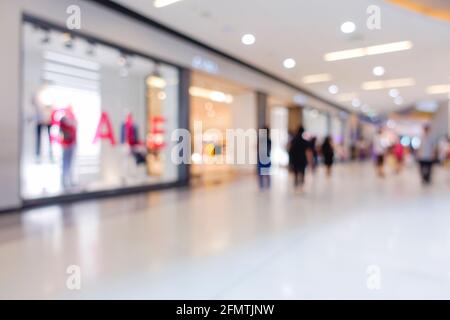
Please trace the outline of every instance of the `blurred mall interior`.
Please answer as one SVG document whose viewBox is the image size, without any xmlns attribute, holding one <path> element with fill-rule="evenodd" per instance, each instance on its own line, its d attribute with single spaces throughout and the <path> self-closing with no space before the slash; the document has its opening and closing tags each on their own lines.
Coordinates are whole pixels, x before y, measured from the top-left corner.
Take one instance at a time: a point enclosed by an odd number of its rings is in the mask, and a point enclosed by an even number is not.
<svg viewBox="0 0 450 320">
<path fill-rule="evenodd" d="M 450 299 L 450 2 L 446 0 L 316 0 L 312 1 L 269 0 L 0 0 L 0 37 L 2 45 L 0 87 L 0 299 Z M 237 141 L 230 141 L 229 132 L 237 133 Z M 80 281 L 70 284 L 75 271 Z"/>
</svg>

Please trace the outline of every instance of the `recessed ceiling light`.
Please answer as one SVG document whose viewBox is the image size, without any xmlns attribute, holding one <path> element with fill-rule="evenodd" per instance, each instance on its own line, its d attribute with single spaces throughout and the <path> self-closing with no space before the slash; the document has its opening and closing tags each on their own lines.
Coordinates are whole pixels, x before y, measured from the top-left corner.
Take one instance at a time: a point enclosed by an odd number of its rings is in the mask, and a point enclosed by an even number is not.
<svg viewBox="0 0 450 320">
<path fill-rule="evenodd" d="M 329 93 L 335 95 L 333 94 L 337 94 L 339 91 L 339 89 L 337 85 L 331 85 L 328 89 Z"/>
<path fill-rule="evenodd" d="M 385 68 L 381 66 L 377 66 L 373 68 L 373 74 L 376 76 L 383 76 L 385 73 Z"/>
<path fill-rule="evenodd" d="M 391 89 L 389 92 L 389 96 L 393 98 L 397 98 L 395 97 L 399 96 L 399 91 L 396 89 Z"/>
<path fill-rule="evenodd" d="M 296 62 L 295 60 L 291 58 L 288 58 L 284 60 L 283 64 L 286 69 L 291 69 L 295 67 L 296 66 Z"/>
<path fill-rule="evenodd" d="M 443 84 L 441 85 L 437 85 L 429 86 L 427 89 L 427 93 L 430 94 L 439 94 L 450 93 L 450 84 Z"/>
<path fill-rule="evenodd" d="M 412 78 L 403 78 L 399 79 L 384 80 L 378 81 L 372 81 L 364 82 L 361 87 L 365 90 L 377 90 L 390 88 L 394 88 L 411 86 L 415 85 L 415 80 Z"/>
<path fill-rule="evenodd" d="M 302 79 L 303 83 L 308 84 L 312 84 L 316 83 L 327 82 L 332 80 L 332 76 L 331 75 L 326 73 L 321 73 L 323 74 L 316 74 L 304 76 Z"/>
<path fill-rule="evenodd" d="M 373 55 L 377 55 L 382 54 L 412 49 L 412 42 L 408 41 L 403 41 L 401 42 L 389 43 L 385 44 L 372 46 L 363 48 L 359 48 L 347 50 L 332 52 L 324 55 L 324 61 L 335 61 L 355 58 Z"/>
<path fill-rule="evenodd" d="M 404 101 L 404 100 L 401 96 L 397 96 L 394 100 L 394 103 L 397 105 L 402 105 Z"/>
<path fill-rule="evenodd" d="M 343 33 L 348 34 L 353 33 L 356 29 L 356 24 L 350 21 L 346 21 L 348 22 L 344 22 L 341 26 L 341 28 L 340 28 Z"/>
<path fill-rule="evenodd" d="M 247 34 L 243 35 L 241 40 L 243 44 L 247 45 L 251 45 L 255 43 L 256 39 L 254 35 L 252 34 Z"/>
<path fill-rule="evenodd" d="M 154 0 L 154 7 L 156 8 L 160 8 L 165 7 L 178 2 L 179 2 L 183 0 Z"/>
<path fill-rule="evenodd" d="M 352 106 L 355 108 L 359 108 L 361 105 L 361 101 L 358 99 L 356 98 L 352 100 Z"/>
</svg>

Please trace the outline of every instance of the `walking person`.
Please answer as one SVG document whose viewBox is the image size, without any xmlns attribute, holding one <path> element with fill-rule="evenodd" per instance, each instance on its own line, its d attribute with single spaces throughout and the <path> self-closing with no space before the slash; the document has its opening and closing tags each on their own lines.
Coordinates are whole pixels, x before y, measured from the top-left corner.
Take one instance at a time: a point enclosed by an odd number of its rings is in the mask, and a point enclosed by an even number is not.
<svg viewBox="0 0 450 320">
<path fill-rule="evenodd" d="M 262 130 L 260 130 L 258 138 L 258 176 L 260 189 L 270 188 L 271 184 L 271 150 L 272 142 L 270 136 L 270 131 L 268 127 L 266 127 Z"/>
<path fill-rule="evenodd" d="M 384 170 L 385 154 L 385 146 L 383 142 L 383 129 L 379 128 L 373 139 L 373 151 L 376 161 L 376 169 L 377 173 L 380 178 L 384 178 L 385 176 Z"/>
<path fill-rule="evenodd" d="M 335 153 L 333 145 L 331 136 L 327 136 L 324 140 L 324 141 L 321 147 L 321 151 L 324 161 L 324 163 L 326 167 L 326 172 L 328 177 L 331 177 L 332 171 L 332 165 L 333 167 Z"/>
<path fill-rule="evenodd" d="M 301 126 L 293 139 L 289 151 L 289 160 L 291 169 L 294 174 L 294 187 L 303 187 L 305 180 L 305 175 L 308 162 L 312 162 L 312 150 L 310 142 L 306 140 L 303 136 L 305 130 Z"/>
<path fill-rule="evenodd" d="M 432 169 L 437 157 L 436 152 L 436 145 L 433 137 L 431 134 L 431 130 L 429 126 L 425 126 L 421 141 L 421 144 L 417 154 L 419 162 L 420 167 L 420 171 L 422 182 L 425 186 L 431 184 L 432 180 Z"/>
<path fill-rule="evenodd" d="M 401 171 L 403 167 L 404 161 L 404 154 L 405 154 L 404 150 L 404 146 L 401 144 L 400 139 L 398 139 L 393 148 L 393 153 L 395 157 L 396 163 L 396 172 L 398 175 Z"/>
</svg>

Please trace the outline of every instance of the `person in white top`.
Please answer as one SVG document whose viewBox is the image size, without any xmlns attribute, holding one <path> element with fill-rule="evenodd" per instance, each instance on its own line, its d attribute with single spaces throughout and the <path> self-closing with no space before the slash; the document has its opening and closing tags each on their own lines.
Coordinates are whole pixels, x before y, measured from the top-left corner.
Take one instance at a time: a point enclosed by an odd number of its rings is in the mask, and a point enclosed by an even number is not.
<svg viewBox="0 0 450 320">
<path fill-rule="evenodd" d="M 383 138 L 383 129 L 379 128 L 373 139 L 373 152 L 375 156 L 376 160 L 376 170 L 379 177 L 385 177 L 384 170 L 385 147 L 385 145 L 384 147 Z"/>
</svg>

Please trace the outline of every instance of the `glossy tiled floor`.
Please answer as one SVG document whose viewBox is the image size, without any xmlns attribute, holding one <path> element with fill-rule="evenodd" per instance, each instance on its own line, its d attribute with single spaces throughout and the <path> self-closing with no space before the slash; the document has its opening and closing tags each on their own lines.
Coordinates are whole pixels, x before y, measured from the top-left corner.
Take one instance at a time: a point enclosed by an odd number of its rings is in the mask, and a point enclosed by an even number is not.
<svg viewBox="0 0 450 320">
<path fill-rule="evenodd" d="M 291 187 L 286 175 L 275 176 L 272 190 L 260 192 L 254 179 L 248 178 L 213 187 L 170 191 L 37 209 L 18 214 L 0 216 L 0 298 L 52 298 L 75 299 L 85 298 L 190 299 L 227 299 L 358 298 L 368 299 L 391 298 L 450 298 L 450 170 L 437 170 L 435 184 L 427 188 L 421 187 L 413 167 L 399 175 L 390 174 L 385 180 L 377 179 L 369 165 L 341 165 L 332 179 L 326 179 L 321 171 L 310 178 L 304 193 L 297 193 Z M 66 268 L 77 264 L 81 269 L 81 291 L 71 291 L 66 288 Z"/>
</svg>

